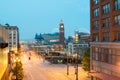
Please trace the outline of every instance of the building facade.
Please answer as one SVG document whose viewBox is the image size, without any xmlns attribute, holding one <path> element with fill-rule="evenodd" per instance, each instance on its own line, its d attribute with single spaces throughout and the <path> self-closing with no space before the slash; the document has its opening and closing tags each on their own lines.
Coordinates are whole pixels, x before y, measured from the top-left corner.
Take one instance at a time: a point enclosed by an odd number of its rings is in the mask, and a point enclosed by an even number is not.
<svg viewBox="0 0 120 80">
<path fill-rule="evenodd" d="M 11 51 L 15 51 L 13 52 L 17 53 L 19 49 L 19 30 L 17 26 L 6 26 L 4 27 L 8 30 L 9 36 L 9 50 Z"/>
<path fill-rule="evenodd" d="M 90 40 L 90 34 L 88 33 L 76 31 L 75 32 L 74 36 L 71 42 L 68 42 L 67 46 L 67 50 L 68 50 L 70 56 L 73 56 L 77 51 L 78 53 L 80 58 L 82 59 L 82 56 L 85 51 L 89 48 L 90 48 L 89 44 Z"/>
<path fill-rule="evenodd" d="M 38 35 L 38 34 L 35 35 L 36 45 L 48 45 L 59 44 L 59 33 L 57 32 L 53 33 L 42 34 Z"/>
<path fill-rule="evenodd" d="M 120 0 L 90 0 L 90 20 L 91 38 L 91 44 L 90 42 L 91 48 L 91 53 L 90 51 L 91 59 L 91 71 L 90 73 L 92 80 L 120 80 Z"/>
<path fill-rule="evenodd" d="M 0 80 L 9 80 L 9 76 L 8 67 L 8 54 L 9 50 L 8 45 L 8 33 L 6 29 L 1 25 L 0 26 L 0 70 L 1 68 L 0 73 Z"/>
<path fill-rule="evenodd" d="M 65 47 L 65 43 L 64 30 L 64 24 L 62 20 L 61 20 L 59 28 L 59 39 L 61 46 L 62 44 L 64 48 Z"/>
<path fill-rule="evenodd" d="M 82 54 L 86 51 L 87 48 L 89 48 L 89 44 L 85 43 L 68 43 L 68 48 L 69 56 L 73 56 L 75 53 L 76 51 L 77 53 L 77 47 L 79 51 L 78 52 L 80 53 L 78 53 L 80 57 L 81 58 L 82 58 Z"/>
</svg>

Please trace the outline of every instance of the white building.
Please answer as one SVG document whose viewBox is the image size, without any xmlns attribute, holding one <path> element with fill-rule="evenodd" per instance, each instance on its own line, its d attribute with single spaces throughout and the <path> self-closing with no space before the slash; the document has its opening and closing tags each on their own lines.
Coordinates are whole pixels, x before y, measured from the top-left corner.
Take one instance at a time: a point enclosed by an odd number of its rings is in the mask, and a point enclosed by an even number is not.
<svg viewBox="0 0 120 80">
<path fill-rule="evenodd" d="M 16 54 L 18 52 L 19 46 L 19 30 L 17 26 L 6 26 L 4 27 L 8 30 L 9 38 L 9 49 L 10 51 L 14 51 Z"/>
<path fill-rule="evenodd" d="M 89 44 L 85 43 L 68 43 L 68 51 L 70 56 L 74 56 L 72 55 L 76 52 L 79 52 L 80 57 L 82 57 L 82 53 L 88 48 L 89 48 Z"/>
</svg>

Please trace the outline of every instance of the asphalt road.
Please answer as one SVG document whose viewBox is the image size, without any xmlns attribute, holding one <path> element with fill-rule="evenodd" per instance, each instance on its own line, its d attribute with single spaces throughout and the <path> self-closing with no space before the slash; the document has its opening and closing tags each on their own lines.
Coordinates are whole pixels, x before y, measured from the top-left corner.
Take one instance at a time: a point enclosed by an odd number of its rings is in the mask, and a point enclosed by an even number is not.
<svg viewBox="0 0 120 80">
<path fill-rule="evenodd" d="M 22 80 L 75 80 L 76 77 L 74 73 L 75 73 L 75 71 L 74 66 L 71 66 L 70 64 L 69 71 L 69 75 L 66 74 L 66 69 L 67 71 L 66 67 L 67 68 L 65 64 L 51 64 L 48 62 L 42 59 L 42 57 L 32 54 L 30 57 L 32 58 L 29 60 L 29 55 L 25 53 L 21 56 L 22 65 L 23 63 L 24 75 L 24 79 Z M 79 80 L 89 80 L 91 79 L 87 77 L 87 72 L 85 72 L 80 66 L 79 68 Z"/>
</svg>

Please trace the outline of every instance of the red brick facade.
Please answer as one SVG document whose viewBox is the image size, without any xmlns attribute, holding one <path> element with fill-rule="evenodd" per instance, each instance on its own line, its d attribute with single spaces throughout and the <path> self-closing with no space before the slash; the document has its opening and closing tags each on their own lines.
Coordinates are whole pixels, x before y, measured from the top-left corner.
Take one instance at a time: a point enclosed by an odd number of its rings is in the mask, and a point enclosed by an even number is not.
<svg viewBox="0 0 120 80">
<path fill-rule="evenodd" d="M 91 12 L 90 17 L 91 15 L 90 20 L 91 25 L 90 23 L 91 29 L 91 40 L 94 41 L 94 36 L 97 32 L 99 35 L 99 41 L 102 42 L 103 40 L 103 33 L 108 32 L 109 32 L 110 36 L 109 37 L 109 41 L 112 42 L 115 40 L 115 32 L 118 31 L 120 32 L 120 25 L 115 25 L 115 16 L 120 15 L 120 10 L 115 10 L 115 6 L 114 8 L 115 5 L 114 4 L 115 0 L 98 0 L 100 1 L 99 4 L 94 5 L 93 2 L 93 0 L 90 0 L 90 5 L 91 3 L 90 10 L 90 14 Z M 103 24 L 102 20 L 106 18 L 110 17 L 108 18 L 110 18 L 110 23 L 108 28 L 103 28 Z M 106 4 L 109 3 L 110 5 L 110 12 L 107 14 L 103 14 L 103 6 Z M 94 25 L 93 27 L 93 22 L 95 21 L 98 20 L 99 24 L 99 29 L 93 29 Z M 95 9 L 98 8 L 99 8 L 99 13 L 100 11 L 99 16 L 95 17 L 94 16 L 93 12 L 94 14 L 93 10 L 94 12 L 94 8 Z"/>
<path fill-rule="evenodd" d="M 93 41 L 89 44 L 91 45 L 90 48 L 91 48 L 90 50 L 91 70 L 93 71 L 95 71 L 90 73 L 92 80 L 120 80 L 120 0 L 90 0 L 90 21 L 91 37 L 91 41 Z"/>
</svg>

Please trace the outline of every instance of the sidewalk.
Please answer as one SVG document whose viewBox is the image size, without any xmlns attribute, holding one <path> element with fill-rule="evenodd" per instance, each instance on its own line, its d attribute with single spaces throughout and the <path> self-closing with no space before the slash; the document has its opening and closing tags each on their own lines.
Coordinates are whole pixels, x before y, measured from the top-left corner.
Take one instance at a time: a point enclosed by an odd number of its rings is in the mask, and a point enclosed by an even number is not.
<svg viewBox="0 0 120 80">
<path fill-rule="evenodd" d="M 78 73 L 78 80 L 90 80 L 90 78 L 88 78 L 87 72 L 86 72 L 80 67 L 79 66 Z M 71 80 L 75 80 L 76 79 L 75 70 L 74 66 L 70 66 L 69 71 L 69 75 L 67 75 L 67 70 L 66 73 L 63 74 Z"/>
</svg>

